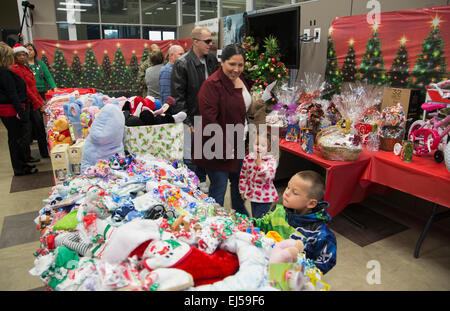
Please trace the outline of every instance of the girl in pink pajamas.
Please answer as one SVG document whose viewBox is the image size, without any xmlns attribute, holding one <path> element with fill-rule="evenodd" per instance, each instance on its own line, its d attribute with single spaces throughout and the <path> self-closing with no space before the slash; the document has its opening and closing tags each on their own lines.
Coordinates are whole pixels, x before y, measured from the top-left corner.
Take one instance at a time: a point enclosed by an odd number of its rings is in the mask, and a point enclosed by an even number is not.
<svg viewBox="0 0 450 311">
<path fill-rule="evenodd" d="M 239 190 L 243 200 L 249 199 L 251 201 L 252 217 L 255 218 L 261 218 L 264 214 L 268 212 L 273 202 L 277 201 L 278 197 L 278 194 L 273 182 L 275 177 L 278 161 L 273 154 L 267 152 L 267 146 L 270 140 L 259 135 L 258 134 L 256 141 L 255 152 L 250 151 L 244 159 L 240 174 L 239 185 Z"/>
</svg>

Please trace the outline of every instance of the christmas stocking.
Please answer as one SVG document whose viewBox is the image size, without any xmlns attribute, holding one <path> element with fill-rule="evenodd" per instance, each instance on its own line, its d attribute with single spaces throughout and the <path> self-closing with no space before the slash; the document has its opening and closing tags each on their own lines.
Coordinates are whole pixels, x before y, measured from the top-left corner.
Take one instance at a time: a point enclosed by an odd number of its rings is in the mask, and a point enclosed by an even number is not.
<svg viewBox="0 0 450 311">
<path fill-rule="evenodd" d="M 239 262 L 236 255 L 220 249 L 211 254 L 206 253 L 181 241 L 169 240 L 161 240 L 157 241 L 152 241 L 145 250 L 143 256 L 144 260 L 143 263 L 144 267 L 150 271 L 160 268 L 176 268 L 184 271 L 193 276 L 195 286 L 206 284 L 211 284 L 221 280 L 226 277 L 234 274 L 239 268 Z"/>
</svg>

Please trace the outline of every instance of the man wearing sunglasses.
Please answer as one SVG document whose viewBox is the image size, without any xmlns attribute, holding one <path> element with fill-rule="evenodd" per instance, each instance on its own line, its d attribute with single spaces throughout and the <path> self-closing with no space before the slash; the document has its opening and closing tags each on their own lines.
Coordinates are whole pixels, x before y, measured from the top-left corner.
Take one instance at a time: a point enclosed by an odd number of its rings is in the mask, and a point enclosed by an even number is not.
<svg viewBox="0 0 450 311">
<path fill-rule="evenodd" d="M 208 192 L 208 188 L 206 184 L 206 172 L 203 168 L 197 167 L 191 162 L 194 139 L 194 116 L 199 116 L 198 102 L 197 95 L 202 83 L 213 73 L 218 69 L 219 64 L 215 55 L 209 53 L 213 43 L 210 30 L 204 27 L 195 27 L 191 33 L 192 45 L 188 53 L 183 55 L 177 59 L 173 66 L 171 77 L 171 94 L 175 99 L 176 105 L 173 109 L 173 114 L 183 111 L 188 115 L 184 122 L 190 130 L 190 134 L 185 132 L 185 141 L 190 143 L 185 143 L 184 150 L 184 161 L 189 168 L 196 173 L 200 181 L 199 189 L 206 193 Z M 190 140 L 186 135 L 191 135 Z"/>
</svg>

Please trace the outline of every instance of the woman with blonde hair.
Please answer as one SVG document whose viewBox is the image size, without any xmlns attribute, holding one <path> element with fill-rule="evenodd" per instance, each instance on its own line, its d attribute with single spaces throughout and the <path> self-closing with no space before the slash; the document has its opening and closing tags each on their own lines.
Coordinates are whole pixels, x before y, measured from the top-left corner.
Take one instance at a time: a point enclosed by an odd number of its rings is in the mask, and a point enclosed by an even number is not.
<svg viewBox="0 0 450 311">
<path fill-rule="evenodd" d="M 8 133 L 8 143 L 12 167 L 15 175 L 16 176 L 38 173 L 38 169 L 33 165 L 28 165 L 25 150 L 27 143 L 24 138 L 25 127 L 29 118 L 29 107 L 27 107 L 27 92 L 25 82 L 17 75 L 10 70 L 14 61 L 13 50 L 8 46 L 4 44 L 0 44 L 0 117 Z"/>
</svg>

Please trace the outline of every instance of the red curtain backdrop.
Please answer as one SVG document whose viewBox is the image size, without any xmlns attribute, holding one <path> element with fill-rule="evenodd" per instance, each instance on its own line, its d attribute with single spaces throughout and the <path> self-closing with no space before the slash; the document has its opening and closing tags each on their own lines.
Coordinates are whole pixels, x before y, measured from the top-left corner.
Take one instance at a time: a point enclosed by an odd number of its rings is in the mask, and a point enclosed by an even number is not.
<svg viewBox="0 0 450 311">
<path fill-rule="evenodd" d="M 407 41 L 405 43 L 409 56 L 409 64 L 411 69 L 416 65 L 415 61 L 419 53 L 420 55 L 424 40 L 430 33 L 433 20 L 437 17 L 439 21 L 440 30 L 445 47 L 443 56 L 446 57 L 447 63 L 450 56 L 450 5 L 434 7 L 381 13 L 381 17 L 378 31 L 382 46 L 382 51 L 384 59 L 384 66 L 388 71 L 391 66 L 399 47 L 401 38 L 405 37 Z M 336 54 L 339 66 L 341 67 L 344 61 L 349 45 L 349 40 L 354 40 L 353 46 L 355 50 L 357 66 L 360 66 L 362 57 L 366 50 L 366 45 L 372 33 L 372 25 L 368 24 L 366 15 L 357 15 L 355 16 L 339 17 L 335 18 L 331 25 L 332 29 L 332 35 L 335 45 Z"/>
<path fill-rule="evenodd" d="M 163 52 L 165 56 L 170 45 L 179 45 L 188 50 L 191 46 L 191 39 L 151 41 L 142 39 L 115 39 L 93 40 L 81 40 L 77 41 L 61 40 L 34 39 L 33 42 L 38 52 L 38 59 L 42 57 L 43 52 L 49 60 L 50 64 L 53 64 L 54 51 L 59 47 L 62 51 L 67 62 L 70 65 L 76 52 L 83 64 L 84 62 L 85 54 L 89 46 L 92 48 L 99 63 L 101 62 L 106 51 L 111 59 L 114 59 L 114 54 L 119 44 L 127 63 L 129 63 L 134 52 L 140 63 L 143 52 L 146 47 L 149 49 L 151 44 L 157 44 Z"/>
</svg>

